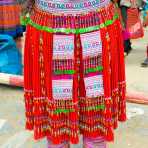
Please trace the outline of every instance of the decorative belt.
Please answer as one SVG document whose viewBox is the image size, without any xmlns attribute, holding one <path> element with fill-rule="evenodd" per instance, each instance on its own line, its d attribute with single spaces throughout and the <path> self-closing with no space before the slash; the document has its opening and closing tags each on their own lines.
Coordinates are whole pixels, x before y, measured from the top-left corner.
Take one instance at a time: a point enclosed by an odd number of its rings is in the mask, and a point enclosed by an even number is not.
<svg viewBox="0 0 148 148">
<path fill-rule="evenodd" d="M 53 0 L 55 1 L 51 0 L 36 0 L 36 5 L 40 10 L 45 11 L 50 13 L 54 13 L 61 14 L 61 12 L 68 15 L 70 14 L 75 15 L 82 13 L 86 13 L 91 11 L 95 11 L 99 8 L 104 7 L 108 4 L 109 4 L 110 0 Z"/>
<path fill-rule="evenodd" d="M 55 13 L 51 13 L 44 11 L 41 10 L 35 6 L 33 13 L 30 17 L 23 19 L 22 20 L 22 24 L 26 25 L 27 24 L 28 24 L 38 29 L 38 30 L 42 30 L 53 33 L 62 33 L 71 34 L 69 33 L 76 34 L 80 34 L 89 32 L 93 31 L 98 30 L 105 27 L 113 24 L 116 19 L 118 19 L 118 14 L 117 14 L 115 6 L 111 3 L 104 7 L 100 8 L 95 11 L 77 15 L 63 15 L 65 14 L 58 15 Z"/>
</svg>

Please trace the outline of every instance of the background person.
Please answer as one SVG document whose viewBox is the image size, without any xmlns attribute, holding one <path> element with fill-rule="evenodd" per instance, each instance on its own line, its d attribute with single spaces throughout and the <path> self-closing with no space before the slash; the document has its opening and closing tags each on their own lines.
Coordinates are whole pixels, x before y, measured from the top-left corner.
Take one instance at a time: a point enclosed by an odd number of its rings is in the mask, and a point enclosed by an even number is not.
<svg viewBox="0 0 148 148">
<path fill-rule="evenodd" d="M 131 44 L 130 38 L 131 39 L 135 39 L 143 37 L 144 33 L 140 17 L 140 11 L 139 11 L 142 6 L 142 1 L 140 0 L 120 0 L 120 5 L 122 17 L 124 30 L 123 33 L 124 41 L 124 45 L 125 53 L 128 55 L 132 49 Z"/>
<path fill-rule="evenodd" d="M 143 26 L 146 27 L 148 26 L 148 1 L 146 0 L 144 0 L 144 7 L 143 12 L 144 10 L 143 14 L 144 22 L 143 21 Z M 141 66 L 144 67 L 148 67 L 148 46 L 147 44 L 146 56 L 145 60 L 141 63 Z"/>
</svg>

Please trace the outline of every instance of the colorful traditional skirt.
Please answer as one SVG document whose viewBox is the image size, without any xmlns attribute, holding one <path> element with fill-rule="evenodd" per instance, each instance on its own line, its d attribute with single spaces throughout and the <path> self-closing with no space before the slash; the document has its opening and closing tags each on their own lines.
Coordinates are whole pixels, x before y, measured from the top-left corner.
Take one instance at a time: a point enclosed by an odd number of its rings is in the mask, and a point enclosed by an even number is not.
<svg viewBox="0 0 148 148">
<path fill-rule="evenodd" d="M 15 38 L 18 37 L 22 36 L 24 29 L 20 24 L 20 20 L 21 6 L 17 4 L 15 0 L 0 0 L 0 34 L 6 34 L 11 36 Z"/>
<path fill-rule="evenodd" d="M 79 133 L 86 137 L 95 138 L 102 136 L 108 141 L 112 141 L 114 138 L 114 130 L 118 125 L 118 121 L 126 121 L 125 79 L 124 52 L 121 26 L 116 9 L 110 0 L 97 0 L 65 1 L 55 0 L 54 2 L 51 0 L 37 0 L 35 5 L 31 17 L 25 17 L 24 21 L 27 25 L 27 27 L 24 63 L 25 61 L 24 77 L 26 117 L 26 128 L 30 130 L 34 130 L 34 135 L 35 139 L 46 137 L 55 144 L 61 143 L 64 141 L 68 141 L 74 144 L 79 143 Z"/>
</svg>

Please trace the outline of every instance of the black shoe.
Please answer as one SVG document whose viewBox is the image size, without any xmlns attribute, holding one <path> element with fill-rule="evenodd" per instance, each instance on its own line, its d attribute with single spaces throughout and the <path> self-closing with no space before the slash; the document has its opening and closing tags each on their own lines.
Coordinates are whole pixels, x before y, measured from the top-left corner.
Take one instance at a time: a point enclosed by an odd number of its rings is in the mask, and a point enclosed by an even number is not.
<svg viewBox="0 0 148 148">
<path fill-rule="evenodd" d="M 146 58 L 142 64 L 141 62 L 141 66 L 144 67 L 148 67 L 148 58 Z"/>
<path fill-rule="evenodd" d="M 127 49 L 129 50 L 124 51 L 125 54 L 124 55 L 128 56 L 131 52 L 133 49 L 131 48 Z"/>
</svg>

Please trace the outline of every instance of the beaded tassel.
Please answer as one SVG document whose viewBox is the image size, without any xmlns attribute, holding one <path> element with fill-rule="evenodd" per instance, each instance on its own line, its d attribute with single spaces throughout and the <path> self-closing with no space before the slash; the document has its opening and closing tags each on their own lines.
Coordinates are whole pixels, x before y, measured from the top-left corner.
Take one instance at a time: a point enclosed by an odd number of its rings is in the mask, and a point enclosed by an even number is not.
<svg viewBox="0 0 148 148">
<path fill-rule="evenodd" d="M 33 72 L 34 76 L 33 74 L 34 81 L 33 79 L 34 96 L 34 114 L 35 118 L 34 123 L 35 124 L 34 129 L 35 130 L 34 135 L 35 139 L 38 139 L 43 137 L 42 132 L 42 123 L 41 116 L 42 118 L 43 105 L 41 101 L 43 96 L 42 95 L 41 91 L 44 84 L 43 85 L 43 80 L 41 78 L 41 72 L 39 71 L 42 71 L 43 61 L 42 53 L 43 49 L 42 44 L 43 46 L 43 41 L 40 36 L 40 32 L 36 30 L 34 32 L 35 36 L 34 36 L 33 40 L 35 43 L 36 50 L 34 50 L 33 63 Z"/>
<path fill-rule="evenodd" d="M 24 93 L 25 100 L 26 116 L 27 120 L 26 118 L 26 129 L 32 130 L 34 125 L 34 121 L 33 108 L 33 92 L 32 75 L 32 61 L 33 63 L 32 59 L 33 45 L 29 44 L 30 40 L 32 40 L 31 31 L 32 31 L 30 25 L 29 27 L 28 25 L 27 30 L 26 36 L 28 36 L 28 38 L 26 38 L 25 43 L 25 48 L 24 55 L 25 53 L 24 60 L 25 63 L 24 68 L 24 81 L 25 95 Z"/>
<path fill-rule="evenodd" d="M 112 109 L 113 115 L 113 125 L 114 129 L 116 129 L 118 125 L 118 106 L 119 96 L 118 81 L 118 77 L 119 77 L 118 73 L 119 65 L 118 66 L 119 61 L 117 60 L 119 60 L 117 54 L 118 56 L 118 44 L 117 42 L 118 38 L 118 34 L 116 30 L 117 25 L 116 22 L 117 22 L 116 20 L 114 24 L 108 27 L 110 39 L 111 48 L 110 46 L 111 52 L 111 68 L 112 66 L 111 70 L 112 78 L 111 77 L 112 83 L 112 95 L 113 105 Z M 119 11 L 115 9 L 115 12 L 117 13 L 116 11 Z M 108 13 L 109 13 L 112 11 L 110 10 Z M 119 16 L 118 20 L 120 18 Z M 109 17 L 108 18 L 109 20 Z"/>
<path fill-rule="evenodd" d="M 103 54 L 103 67 L 105 67 L 103 71 L 104 85 L 104 89 L 105 101 L 104 99 L 105 104 L 104 119 L 105 132 L 105 136 L 106 140 L 111 141 L 115 138 L 113 137 L 112 120 L 112 113 L 111 109 L 112 107 L 111 90 L 111 82 L 110 67 L 109 54 L 108 49 L 109 51 L 109 45 L 108 41 L 106 37 L 107 29 L 105 28 L 103 29 L 101 29 L 101 33 L 102 43 L 103 51 L 102 56 Z"/>
<path fill-rule="evenodd" d="M 118 72 L 117 74 L 118 69 L 118 65 L 117 50 L 118 50 L 116 40 L 115 33 L 116 33 L 114 28 L 115 26 L 113 25 L 111 26 L 109 26 L 108 29 L 110 39 L 109 43 L 110 41 L 110 47 L 111 63 L 111 88 L 112 92 L 113 108 L 112 106 L 113 120 L 114 128 L 118 127 L 117 126 L 117 119 L 118 121 L 117 116 L 118 108 L 117 104 L 118 100 L 118 94 L 117 96 L 118 90 Z"/>
<path fill-rule="evenodd" d="M 123 52 L 124 54 L 123 42 L 122 37 L 121 26 L 119 21 L 117 22 L 119 27 L 120 27 L 120 29 L 117 29 L 118 33 L 118 49 L 121 49 L 119 50 L 118 50 L 119 64 L 120 68 L 119 66 L 119 81 L 118 79 L 119 83 L 119 109 L 118 113 L 119 113 L 118 115 L 119 121 L 126 121 L 126 97 L 125 99 L 126 89 L 125 74 L 125 69 L 124 56 Z"/>
<path fill-rule="evenodd" d="M 70 148 L 70 144 L 68 142 L 64 142 L 61 144 L 57 144 L 59 145 L 51 144 L 53 143 L 48 140 L 48 146 L 46 147 L 51 148 Z"/>
</svg>

